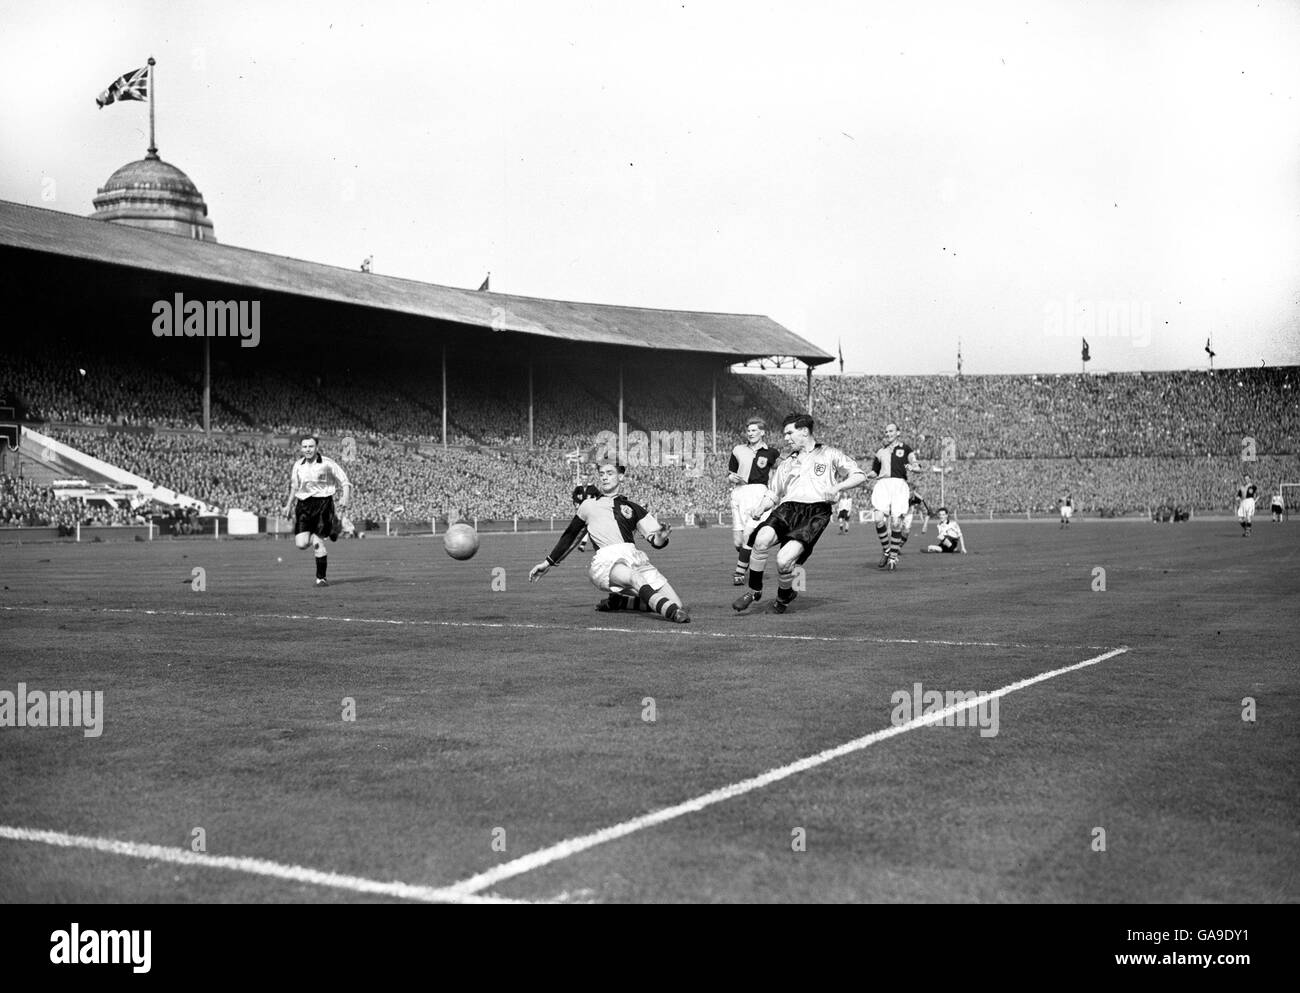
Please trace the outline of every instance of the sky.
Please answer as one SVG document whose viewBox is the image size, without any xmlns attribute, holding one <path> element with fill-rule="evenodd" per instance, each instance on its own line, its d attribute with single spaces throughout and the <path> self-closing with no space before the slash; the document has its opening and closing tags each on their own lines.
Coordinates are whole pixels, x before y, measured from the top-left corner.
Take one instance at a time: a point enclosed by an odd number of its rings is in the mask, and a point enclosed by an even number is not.
<svg viewBox="0 0 1300 993">
<path fill-rule="evenodd" d="M 87 216 L 98 186 L 148 147 L 148 104 L 123 101 L 98 110 L 94 98 L 120 75 L 154 57 L 158 151 L 197 183 L 220 242 L 355 269 L 370 255 L 374 272 L 474 289 L 489 271 L 494 292 L 659 308 L 765 314 L 830 353 L 842 347 L 847 373 L 952 374 L 960 345 L 964 373 L 1079 372 L 1083 337 L 1090 345 L 1089 373 L 1207 367 L 1206 340 L 1212 336 L 1216 368 L 1300 363 L 1300 2 L 1104 0 L 884 2 L 518 2 L 434 3 L 120 2 L 102 4 L 0 0 L 0 59 L 17 85 L 0 105 L 0 198 Z"/>
</svg>

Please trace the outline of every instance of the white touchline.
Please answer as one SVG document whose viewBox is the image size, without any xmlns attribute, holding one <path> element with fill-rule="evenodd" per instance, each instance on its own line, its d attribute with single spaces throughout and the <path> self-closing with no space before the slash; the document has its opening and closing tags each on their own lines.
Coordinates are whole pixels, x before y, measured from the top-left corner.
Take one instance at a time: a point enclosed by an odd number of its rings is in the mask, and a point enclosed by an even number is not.
<svg viewBox="0 0 1300 993">
<path fill-rule="evenodd" d="M 82 848 L 116 855 L 209 868 L 220 868 L 314 885 L 350 890 L 355 892 L 432 903 L 509 903 L 526 902 L 464 893 L 454 893 L 444 888 L 412 885 L 396 882 L 383 882 L 248 857 L 218 856 L 177 848 L 126 842 L 120 840 L 73 835 L 54 831 L 20 828 L 0 825 L 0 838 L 41 843 L 61 847 Z"/>
<path fill-rule="evenodd" d="M 962 710 L 978 707 L 981 702 L 1006 695 L 1043 681 L 1099 663 L 1129 651 L 1126 645 L 1092 658 L 1019 681 L 901 725 L 889 727 L 743 781 L 726 786 L 682 803 L 579 837 L 567 840 L 499 865 L 445 888 L 444 892 L 469 895 L 508 879 L 572 856 L 591 848 L 761 788 L 916 728 L 939 722 Z"/>
<path fill-rule="evenodd" d="M 585 631 L 688 638 L 699 637 L 811 642 L 1006 648 L 1100 649 L 1106 646 L 990 642 L 932 639 L 867 637 L 859 636 L 827 636 L 740 632 L 682 631 L 679 626 L 637 627 L 630 628 L 598 625 L 565 625 L 518 622 L 457 621 L 370 618 L 318 615 L 241 613 L 214 611 L 170 610 L 141 608 L 91 608 L 0 605 L 2 611 L 65 614 L 76 612 L 104 615 L 111 614 L 129 614 L 154 616 L 206 617 L 247 620 L 281 620 L 400 626 L 537 630 L 570 632 Z"/>
</svg>

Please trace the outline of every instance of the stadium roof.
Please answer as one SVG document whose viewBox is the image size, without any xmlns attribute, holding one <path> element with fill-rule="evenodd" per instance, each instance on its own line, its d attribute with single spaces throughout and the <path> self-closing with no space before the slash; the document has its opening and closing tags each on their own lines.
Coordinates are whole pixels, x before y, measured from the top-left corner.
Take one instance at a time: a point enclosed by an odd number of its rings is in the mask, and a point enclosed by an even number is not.
<svg viewBox="0 0 1300 993">
<path fill-rule="evenodd" d="M 45 254 L 366 307 L 469 326 L 593 344 L 697 352 L 728 357 L 732 361 L 771 355 L 791 356 L 813 366 L 834 358 L 766 316 L 667 310 L 543 299 L 469 290 L 368 273 L 85 218 L 76 215 L 0 200 L 0 246 Z"/>
</svg>

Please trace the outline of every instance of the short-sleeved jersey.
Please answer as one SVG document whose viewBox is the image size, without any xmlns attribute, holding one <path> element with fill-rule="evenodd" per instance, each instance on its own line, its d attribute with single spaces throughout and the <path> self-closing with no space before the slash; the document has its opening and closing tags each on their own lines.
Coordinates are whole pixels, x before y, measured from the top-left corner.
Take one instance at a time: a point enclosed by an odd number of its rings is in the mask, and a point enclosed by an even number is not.
<svg viewBox="0 0 1300 993">
<path fill-rule="evenodd" d="M 776 469 L 769 484 L 769 494 L 778 504 L 787 502 L 806 503 L 832 503 L 837 497 L 835 485 L 860 470 L 856 462 L 838 448 L 818 443 L 811 450 L 794 453 L 785 457 Z"/>
<path fill-rule="evenodd" d="M 329 458 L 317 453 L 313 459 L 300 458 L 295 464 L 291 476 L 291 485 L 296 499 L 333 496 L 339 487 L 350 485 L 347 475 L 338 464 Z"/>
<path fill-rule="evenodd" d="M 1062 508 L 1068 508 L 1073 509 L 1073 503 L 1071 498 L 1064 498 L 1059 501 Z"/>
<path fill-rule="evenodd" d="M 1238 499 L 1255 499 L 1257 492 L 1257 487 L 1253 484 L 1239 486 L 1237 493 Z"/>
<path fill-rule="evenodd" d="M 1278 492 L 1273 495 L 1271 501 L 1272 506 L 1280 508 L 1284 508 L 1285 506 L 1282 493 Z"/>
<path fill-rule="evenodd" d="M 591 537 L 594 551 L 612 544 L 633 543 L 637 532 L 648 539 L 650 535 L 660 530 L 661 524 L 646 509 L 621 495 L 585 499 L 579 506 L 569 526 L 560 538 L 547 560 L 557 565 L 580 541 L 584 533 Z"/>
<path fill-rule="evenodd" d="M 768 484 L 771 471 L 780 458 L 779 450 L 769 447 L 754 448 L 747 444 L 739 444 L 733 450 L 728 465 L 728 471 L 736 474 L 745 480 L 745 484 Z"/>
<path fill-rule="evenodd" d="M 873 459 L 872 470 L 881 478 L 890 478 L 907 479 L 908 463 L 913 451 L 912 447 L 900 441 L 892 445 L 883 447 L 876 452 Z"/>
</svg>

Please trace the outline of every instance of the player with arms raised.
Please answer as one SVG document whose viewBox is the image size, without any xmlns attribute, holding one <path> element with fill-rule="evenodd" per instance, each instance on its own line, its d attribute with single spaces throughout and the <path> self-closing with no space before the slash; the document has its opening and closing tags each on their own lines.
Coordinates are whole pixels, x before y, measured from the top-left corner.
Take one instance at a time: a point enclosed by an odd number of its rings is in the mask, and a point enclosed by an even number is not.
<svg viewBox="0 0 1300 993">
<path fill-rule="evenodd" d="M 732 605 L 740 613 L 761 599 L 767 553 L 775 545 L 780 545 L 777 555 L 779 591 L 772 605 L 773 612 L 784 613 L 796 595 L 793 585 L 795 567 L 808 559 L 819 537 L 830 522 L 833 504 L 843 492 L 864 484 L 867 478 L 854 461 L 839 449 L 814 441 L 814 419 L 808 414 L 790 414 L 783 422 L 783 435 L 792 450 L 772 475 L 767 494 L 751 515 L 756 522 L 770 507 L 775 507 L 770 516 L 758 529 L 748 573 L 748 589 Z"/>
<path fill-rule="evenodd" d="M 876 532 L 882 547 L 882 557 L 878 564 L 878 568 L 896 569 L 902 544 L 903 521 L 909 510 L 910 489 L 907 479 L 908 471 L 920 469 L 916 455 L 910 445 L 902 441 L 897 425 L 891 422 L 885 426 L 884 444 L 873 456 L 872 473 L 876 478 L 871 497 L 875 515 Z"/>
<path fill-rule="evenodd" d="M 763 419 L 752 416 L 745 426 L 745 442 L 734 447 L 728 466 L 728 479 L 733 485 L 731 500 L 733 540 L 738 556 L 733 576 L 733 585 L 739 586 L 744 584 L 752 552 L 753 511 L 766 495 L 771 471 L 781 457 L 779 451 L 766 445 L 766 427 Z"/>
<path fill-rule="evenodd" d="M 601 496 L 583 499 L 568 527 L 546 559 L 533 567 L 529 574 L 530 582 L 538 581 L 572 551 L 585 535 L 589 535 L 596 550 L 589 568 L 589 579 L 598 589 L 616 596 L 636 596 L 645 607 L 676 623 L 689 623 L 690 617 L 678 594 L 633 541 L 638 531 L 656 550 L 668 545 L 671 526 L 661 524 L 644 508 L 619 494 L 625 472 L 624 466 L 605 462 L 599 466 L 598 488 Z"/>
</svg>

